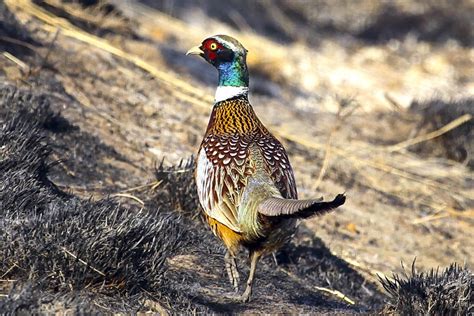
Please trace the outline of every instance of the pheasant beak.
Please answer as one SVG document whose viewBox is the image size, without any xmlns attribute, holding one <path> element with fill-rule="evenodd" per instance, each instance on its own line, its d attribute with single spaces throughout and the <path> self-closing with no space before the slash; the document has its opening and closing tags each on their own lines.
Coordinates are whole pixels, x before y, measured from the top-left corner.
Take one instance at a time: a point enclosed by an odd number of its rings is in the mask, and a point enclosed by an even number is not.
<svg viewBox="0 0 474 316">
<path fill-rule="evenodd" d="M 203 52 L 200 47 L 201 46 L 197 46 L 193 47 L 185 53 L 187 54 L 185 55 L 202 55 L 203 53 Z"/>
</svg>

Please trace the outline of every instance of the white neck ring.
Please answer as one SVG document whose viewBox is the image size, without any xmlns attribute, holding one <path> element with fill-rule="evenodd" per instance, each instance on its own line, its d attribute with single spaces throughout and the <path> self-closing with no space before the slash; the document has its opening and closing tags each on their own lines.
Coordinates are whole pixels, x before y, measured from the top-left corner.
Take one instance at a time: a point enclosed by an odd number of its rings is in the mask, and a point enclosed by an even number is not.
<svg viewBox="0 0 474 316">
<path fill-rule="evenodd" d="M 237 96 L 244 95 L 248 95 L 248 87 L 242 87 L 244 86 L 239 87 L 231 86 L 218 86 L 216 90 L 215 97 L 215 103 L 217 103 Z"/>
</svg>

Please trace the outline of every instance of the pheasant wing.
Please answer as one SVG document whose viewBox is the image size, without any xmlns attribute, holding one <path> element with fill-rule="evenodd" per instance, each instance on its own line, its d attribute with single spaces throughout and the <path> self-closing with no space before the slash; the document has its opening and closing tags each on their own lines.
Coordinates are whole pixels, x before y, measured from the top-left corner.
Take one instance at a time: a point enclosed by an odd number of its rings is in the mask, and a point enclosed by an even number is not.
<svg viewBox="0 0 474 316">
<path fill-rule="evenodd" d="M 258 138 L 256 142 L 260 149 L 265 161 L 268 172 L 283 198 L 288 199 L 297 199 L 297 189 L 293 171 L 286 152 L 282 144 L 275 137 L 265 130 Z"/>
<path fill-rule="evenodd" d="M 207 215 L 215 219 L 236 232 L 241 232 L 237 219 L 238 217 L 238 208 L 243 190 L 246 186 L 248 177 L 252 175 L 255 171 L 249 156 L 249 146 L 252 140 L 248 137 L 230 136 L 222 136 L 208 135 L 203 142 L 198 157 L 197 162 L 196 179 L 199 199 L 202 206 Z"/>
</svg>

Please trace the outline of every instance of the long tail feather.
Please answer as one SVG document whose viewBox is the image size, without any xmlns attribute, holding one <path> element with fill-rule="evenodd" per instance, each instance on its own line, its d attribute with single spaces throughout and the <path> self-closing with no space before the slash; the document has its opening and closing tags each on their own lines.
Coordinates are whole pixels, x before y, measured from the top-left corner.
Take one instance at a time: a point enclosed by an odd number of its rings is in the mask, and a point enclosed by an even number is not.
<svg viewBox="0 0 474 316">
<path fill-rule="evenodd" d="M 283 217 L 306 218 L 316 215 L 322 215 L 344 204 L 346 198 L 344 194 L 338 194 L 333 201 L 327 202 L 323 202 L 322 199 L 298 200 L 275 198 L 270 198 L 262 202 L 259 206 L 259 213 L 266 216 L 273 217 L 278 216 Z"/>
</svg>

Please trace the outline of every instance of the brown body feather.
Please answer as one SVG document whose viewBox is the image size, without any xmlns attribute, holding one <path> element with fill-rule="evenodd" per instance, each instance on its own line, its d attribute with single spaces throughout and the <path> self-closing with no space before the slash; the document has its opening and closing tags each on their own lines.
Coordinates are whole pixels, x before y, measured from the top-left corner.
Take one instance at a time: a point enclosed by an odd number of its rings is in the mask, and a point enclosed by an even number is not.
<svg viewBox="0 0 474 316">
<path fill-rule="evenodd" d="M 297 199 L 297 193 L 293 172 L 286 153 L 282 145 L 264 126 L 257 117 L 246 96 L 224 101 L 215 105 L 198 156 L 196 178 L 198 185 L 198 192 L 200 200 L 215 234 L 220 237 L 232 252 L 236 251 L 235 244 L 245 245 L 248 249 L 254 247 L 263 248 L 262 242 L 269 251 L 280 246 L 294 231 L 296 221 L 288 220 L 284 222 L 264 219 L 258 212 L 258 204 L 269 197 L 278 196 L 287 199 Z M 229 229 L 236 234 L 231 233 Z"/>
</svg>

